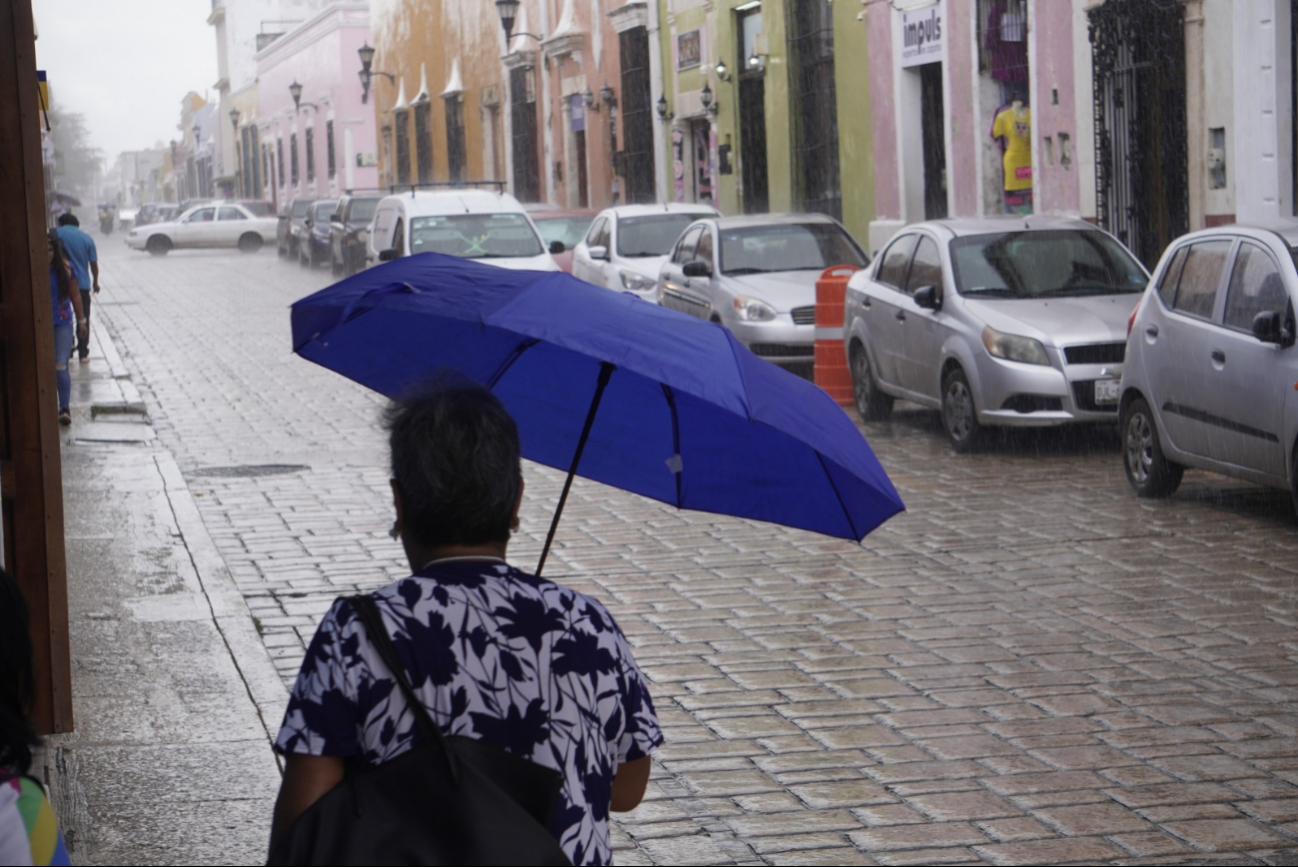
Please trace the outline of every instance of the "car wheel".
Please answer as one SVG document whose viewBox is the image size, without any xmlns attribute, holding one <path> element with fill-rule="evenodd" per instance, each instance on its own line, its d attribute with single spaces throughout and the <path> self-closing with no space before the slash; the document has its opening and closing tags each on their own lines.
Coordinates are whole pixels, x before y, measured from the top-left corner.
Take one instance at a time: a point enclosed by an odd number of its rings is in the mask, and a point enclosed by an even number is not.
<svg viewBox="0 0 1298 867">
<path fill-rule="evenodd" d="M 1167 460 L 1162 451 L 1158 432 L 1152 412 L 1144 398 L 1134 398 L 1124 409 L 1120 425 L 1123 441 L 1123 464 L 1129 483 L 1138 496 L 1152 498 L 1169 496 L 1177 489 L 1182 479 L 1184 468 Z"/>
<path fill-rule="evenodd" d="M 244 234 L 238 241 L 238 248 L 242 253 L 249 254 L 258 252 L 262 246 L 263 240 L 259 234 L 249 232 Z"/>
<path fill-rule="evenodd" d="M 850 363 L 850 371 L 856 408 L 863 421 L 881 421 L 888 418 L 893 408 L 894 398 L 880 391 L 875 383 L 867 352 L 861 344 L 853 342 Z"/>
<path fill-rule="evenodd" d="M 977 419 L 976 407 L 966 375 L 961 368 L 957 367 L 945 373 L 942 382 L 942 394 L 941 415 L 944 428 L 950 442 L 957 453 L 965 453 L 971 451 L 979 440 L 981 427 Z"/>
<path fill-rule="evenodd" d="M 146 244 L 146 250 L 151 254 L 155 256 L 165 256 L 172 249 L 173 245 L 168 237 L 161 235 L 150 236 Z"/>
</svg>

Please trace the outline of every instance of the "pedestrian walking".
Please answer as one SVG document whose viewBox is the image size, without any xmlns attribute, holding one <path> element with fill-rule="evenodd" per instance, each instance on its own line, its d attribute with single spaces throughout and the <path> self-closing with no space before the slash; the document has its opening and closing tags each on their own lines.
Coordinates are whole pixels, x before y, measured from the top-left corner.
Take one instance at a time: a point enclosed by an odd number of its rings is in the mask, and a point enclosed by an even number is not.
<svg viewBox="0 0 1298 867">
<path fill-rule="evenodd" d="M 55 366 L 57 381 L 57 394 L 59 406 L 59 424 L 66 426 L 71 424 L 71 416 L 69 407 L 71 384 L 68 364 L 74 341 L 78 335 L 84 337 L 88 324 L 82 309 L 77 281 L 65 259 L 57 230 L 51 229 L 48 234 L 48 242 L 50 261 L 50 288 L 54 327 Z"/>
<path fill-rule="evenodd" d="M 632 810 L 643 798 L 650 770 L 650 753 L 663 741 L 649 693 L 626 639 L 607 610 L 593 598 L 511 567 L 504 559 L 510 534 L 516 528 L 523 489 L 517 427 L 496 396 L 476 385 L 440 380 L 389 406 L 384 419 L 390 440 L 395 526 L 414 574 L 377 590 L 370 597 L 417 700 L 442 736 L 420 736 L 419 718 L 365 627 L 366 617 L 351 600 L 339 599 L 321 622 L 303 662 L 274 748 L 287 758 L 274 816 L 272 864 L 308 820 L 310 807 L 341 783 L 348 768 L 376 768 L 443 737 L 474 739 L 559 773 L 562 782 L 548 830 L 572 864 L 611 864 L 608 812 Z"/>
<path fill-rule="evenodd" d="M 78 283 L 83 315 L 88 323 L 85 333 L 79 336 L 77 351 L 80 362 L 86 362 L 89 356 L 88 336 L 92 294 L 97 295 L 100 290 L 97 250 L 93 238 L 79 227 L 79 219 L 72 213 L 65 213 L 59 219 L 58 233 L 68 262 Z"/>
<path fill-rule="evenodd" d="M 0 864 L 67 865 L 71 863 L 59 827 L 57 818 L 39 781 L 28 775 L 32 760 L 32 749 L 40 742 L 26 716 L 32 704 L 35 678 L 27 605 L 14 579 L 0 566 Z"/>
</svg>

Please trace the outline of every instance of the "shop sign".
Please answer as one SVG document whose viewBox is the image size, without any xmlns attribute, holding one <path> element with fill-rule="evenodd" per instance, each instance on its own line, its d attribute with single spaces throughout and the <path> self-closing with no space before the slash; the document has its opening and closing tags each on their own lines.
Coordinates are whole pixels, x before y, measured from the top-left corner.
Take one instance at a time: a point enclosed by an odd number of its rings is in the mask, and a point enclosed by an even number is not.
<svg viewBox="0 0 1298 867">
<path fill-rule="evenodd" d="M 701 32 L 699 28 L 677 35 L 677 71 L 700 66 L 702 61 L 702 51 Z"/>
<path fill-rule="evenodd" d="M 904 68 L 942 61 L 944 13 L 944 4 L 940 2 L 935 4 L 915 9 L 901 10 L 899 17 L 901 32 L 901 65 Z"/>
</svg>

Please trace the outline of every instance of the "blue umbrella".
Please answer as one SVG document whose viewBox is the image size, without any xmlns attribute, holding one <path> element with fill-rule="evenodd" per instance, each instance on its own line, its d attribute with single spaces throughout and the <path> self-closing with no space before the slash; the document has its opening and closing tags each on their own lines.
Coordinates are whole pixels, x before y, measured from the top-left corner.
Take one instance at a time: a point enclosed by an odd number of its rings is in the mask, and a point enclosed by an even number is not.
<svg viewBox="0 0 1298 867">
<path fill-rule="evenodd" d="M 688 509 L 757 519 L 858 541 L 905 506 L 858 429 L 837 404 L 816 386 L 751 354 L 723 327 L 589 284 L 562 273 L 507 270 L 462 258 L 426 253 L 378 265 L 296 302 L 292 308 L 293 346 L 299 355 L 390 397 L 440 369 L 451 368 L 494 391 L 518 423 L 524 458 L 569 471 L 537 570 L 542 570 L 574 474 Z"/>
</svg>

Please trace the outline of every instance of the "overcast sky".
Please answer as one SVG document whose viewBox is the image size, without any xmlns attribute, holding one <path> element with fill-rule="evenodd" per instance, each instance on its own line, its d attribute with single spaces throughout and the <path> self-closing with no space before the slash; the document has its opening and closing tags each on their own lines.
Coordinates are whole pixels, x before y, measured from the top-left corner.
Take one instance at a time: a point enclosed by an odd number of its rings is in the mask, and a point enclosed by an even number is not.
<svg viewBox="0 0 1298 867">
<path fill-rule="evenodd" d="M 191 90 L 215 100 L 217 93 L 208 91 L 218 78 L 214 29 L 205 22 L 211 10 L 211 0 L 32 0 L 38 36 L 36 44 L 37 66 L 47 72 L 54 107 L 85 115 L 94 143 L 111 163 L 119 152 L 150 147 L 178 136 L 181 98 Z"/>
</svg>

